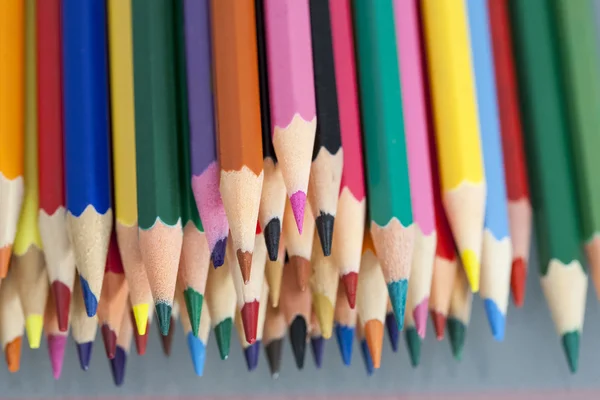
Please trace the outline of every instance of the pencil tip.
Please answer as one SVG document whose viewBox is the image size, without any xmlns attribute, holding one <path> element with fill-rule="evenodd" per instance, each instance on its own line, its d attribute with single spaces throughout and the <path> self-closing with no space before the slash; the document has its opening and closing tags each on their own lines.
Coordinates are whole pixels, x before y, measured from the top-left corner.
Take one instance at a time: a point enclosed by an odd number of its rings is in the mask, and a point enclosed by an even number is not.
<svg viewBox="0 0 600 400">
<path fill-rule="evenodd" d="M 9 268 L 11 256 L 12 254 L 12 248 L 11 244 L 6 246 L 0 248 L 0 278 L 5 278 L 7 274 Z"/>
<path fill-rule="evenodd" d="M 241 317 L 245 336 L 246 340 L 249 344 L 253 344 L 256 340 L 256 336 L 257 332 L 258 324 L 259 302 L 255 300 L 251 302 L 246 302 L 241 309 Z"/>
<path fill-rule="evenodd" d="M 248 371 L 252 371 L 256 369 L 258 365 L 261 341 L 256 341 L 246 348 L 244 350 L 244 354 L 247 366 Z"/>
<path fill-rule="evenodd" d="M 427 319 L 429 302 L 429 298 L 427 296 L 424 300 L 413 309 L 413 318 L 415 322 L 416 329 L 418 334 L 421 339 L 425 338 L 427 325 Z"/>
<path fill-rule="evenodd" d="M 335 332 L 336 330 L 336 337 L 339 349 L 344 365 L 348 366 L 352 365 L 351 364 L 353 345 L 353 341 L 355 333 L 355 329 L 356 328 L 336 323 Z"/>
<path fill-rule="evenodd" d="M 505 316 L 501 311 L 498 306 L 493 300 L 489 299 L 484 299 L 484 306 L 489 324 L 494 338 L 497 341 L 503 341 L 504 337 L 505 329 Z"/>
<path fill-rule="evenodd" d="M 368 376 L 371 376 L 373 374 L 374 370 L 373 362 L 370 353 L 368 346 L 368 345 L 365 339 L 362 339 L 360 344 L 361 350 L 367 373 Z"/>
<path fill-rule="evenodd" d="M 252 263 L 252 253 L 247 251 L 243 251 L 239 248 L 236 253 L 239 265 L 241 270 L 241 274 L 245 285 L 248 283 L 250 278 Z"/>
<path fill-rule="evenodd" d="M 119 346 L 116 350 L 115 357 L 110 360 L 110 365 L 114 383 L 117 386 L 121 386 L 124 381 L 126 363 L 127 359 L 127 354 L 124 349 Z"/>
<path fill-rule="evenodd" d="M 469 284 L 473 293 L 477 293 L 479 291 L 480 271 L 480 265 L 478 257 L 473 250 L 464 250 L 461 254 L 461 260 L 466 274 L 468 279 Z"/>
<path fill-rule="evenodd" d="M 276 379 L 278 376 L 280 371 L 281 359 L 282 347 L 283 339 L 275 339 L 265 346 L 265 350 L 269 367 L 270 372 L 272 377 Z"/>
<path fill-rule="evenodd" d="M 450 341 L 452 351 L 454 358 L 459 362 L 462 358 L 462 354 L 464 346 L 466 335 L 466 327 L 463 323 L 456 319 L 451 317 L 447 319 L 447 329 Z"/>
<path fill-rule="evenodd" d="M 21 353 L 22 341 L 22 337 L 20 336 L 7 344 L 5 348 L 5 358 L 9 372 L 14 373 L 19 371 L 20 367 Z"/>
<path fill-rule="evenodd" d="M 431 311 L 430 315 L 431 317 L 436 335 L 437 340 L 439 341 L 443 340 L 444 336 L 444 332 L 446 328 L 446 316 L 436 311 Z"/>
<path fill-rule="evenodd" d="M 398 327 L 399 332 L 403 329 L 406 301 L 408 289 L 408 280 L 402 279 L 397 281 L 393 281 L 387 284 L 389 296 L 393 311 L 396 317 L 396 320 Z M 377 365 L 376 361 L 374 365 Z M 374 368 L 378 368 L 377 366 Z"/>
<path fill-rule="evenodd" d="M 358 279 L 358 274 L 355 272 L 350 272 L 342 276 L 342 280 L 344 287 L 345 292 L 348 303 L 351 309 L 355 309 L 356 299 L 356 294 Z"/>
<path fill-rule="evenodd" d="M 191 332 L 188 332 L 187 337 L 188 349 L 191 357 L 194 370 L 197 376 L 203 376 L 203 372 L 205 363 L 206 355 L 206 347 L 204 343 L 197 337 Z"/>
<path fill-rule="evenodd" d="M 291 344 L 296 365 L 298 369 L 303 369 L 305 355 L 306 349 L 307 327 L 307 323 L 303 316 L 297 315 L 290 326 L 289 331 Z"/>
<path fill-rule="evenodd" d="M 264 230 L 264 236 L 267 249 L 268 255 L 270 261 L 276 261 L 278 256 L 280 238 L 281 234 L 281 223 L 278 217 L 271 219 L 267 224 Z"/>
<path fill-rule="evenodd" d="M 147 332 L 148 334 L 147 327 L 149 323 L 148 318 L 148 314 L 146 311 L 146 319 L 144 325 L 144 334 L 139 333 L 138 329 L 134 329 L 133 332 L 134 340 L 136 348 L 137 355 L 144 355 L 146 351 L 148 337 Z M 132 311 L 131 318 L 135 320 L 135 317 Z"/>
<path fill-rule="evenodd" d="M 93 344 L 93 342 L 86 342 L 82 343 L 77 343 L 77 350 L 78 356 L 82 370 L 87 371 L 90 363 Z"/>
<path fill-rule="evenodd" d="M 117 335 L 115 331 L 110 328 L 107 324 L 102 324 L 101 328 L 101 332 L 105 348 L 106 354 L 108 359 L 114 358 L 116 350 L 117 344 Z"/>
<path fill-rule="evenodd" d="M 320 215 L 316 219 L 315 223 L 317 232 L 320 240 L 322 251 L 325 256 L 330 256 L 331 254 L 333 236 L 334 222 L 334 218 L 331 214 L 320 212 Z"/>
<path fill-rule="evenodd" d="M 199 328 L 204 296 L 189 286 L 184 292 L 184 297 L 187 311 L 191 325 L 192 331 L 195 336 L 198 336 L 198 332 Z"/>
<path fill-rule="evenodd" d="M 397 352 L 398 346 L 399 336 L 398 325 L 395 316 L 393 312 L 386 313 L 386 326 L 390 343 L 392 348 L 393 352 Z"/>
<path fill-rule="evenodd" d="M 580 343 L 580 333 L 577 331 L 572 331 L 567 333 L 562 336 L 562 344 L 568 363 L 571 374 L 577 372 L 578 368 L 579 351 Z"/>
<path fill-rule="evenodd" d="M 168 357 L 170 356 L 175 328 L 175 322 L 173 316 L 171 316 L 170 321 L 168 333 L 167 335 L 162 335 L 162 332 L 159 332 L 160 334 L 161 343 L 164 355 Z"/>
<path fill-rule="evenodd" d="M 365 323 L 364 330 L 365 336 L 373 362 L 373 367 L 376 369 L 380 368 L 381 356 L 382 351 L 383 331 L 383 323 L 376 319 L 371 319 Z"/>
<path fill-rule="evenodd" d="M 138 333 L 142 336 L 146 334 L 147 325 L 148 321 L 149 309 L 149 304 L 145 303 L 137 304 L 132 307 L 135 324 Z"/>
<path fill-rule="evenodd" d="M 155 308 L 158 319 L 160 333 L 164 336 L 168 335 L 171 319 L 172 306 L 168 304 L 163 302 L 155 303 Z"/>
<path fill-rule="evenodd" d="M 71 297 L 71 291 L 68 286 L 60 281 L 56 280 L 52 282 L 51 287 L 54 296 L 59 328 L 60 332 L 67 332 L 69 325 L 69 317 Z"/>
<path fill-rule="evenodd" d="M 38 349 L 40 346 L 42 334 L 43 326 L 43 316 L 38 314 L 30 314 L 26 319 L 26 331 L 30 349 Z"/>
<path fill-rule="evenodd" d="M 229 354 L 230 348 L 230 342 L 233 319 L 229 317 L 219 323 L 214 327 L 214 331 L 220 355 L 221 359 L 223 360 L 227 359 Z"/>
<path fill-rule="evenodd" d="M 57 380 L 60 378 L 62 371 L 63 364 L 65 351 L 67 340 L 67 336 L 63 335 L 56 335 L 50 334 L 47 339 L 49 356 L 51 364 L 51 367 L 54 379 Z"/>
<path fill-rule="evenodd" d="M 302 191 L 296 191 L 290 198 L 291 206 L 296 223 L 299 233 L 302 234 L 303 226 L 304 212 L 305 214 L 306 193 Z"/>
<path fill-rule="evenodd" d="M 311 347 L 316 367 L 319 369 L 322 367 L 323 358 L 324 344 L 325 340 L 323 336 L 315 336 L 311 338 Z"/>
<path fill-rule="evenodd" d="M 405 330 L 405 338 L 411 362 L 412 367 L 414 368 L 418 367 L 420 363 L 421 347 L 421 338 L 416 328 L 414 327 L 410 327 Z"/>
<path fill-rule="evenodd" d="M 96 315 L 98 303 L 96 296 L 92 292 L 88 283 L 86 279 L 84 279 L 80 274 L 79 278 L 80 278 L 81 287 L 83 295 L 83 298 L 86 310 L 87 316 L 91 318 Z"/>
<path fill-rule="evenodd" d="M 219 239 L 216 243 L 211 253 L 211 260 L 213 264 L 214 268 L 218 268 L 224 264 L 225 256 L 227 241 L 227 237 Z"/>
<path fill-rule="evenodd" d="M 524 259 L 518 258 L 513 261 L 512 265 L 511 276 L 511 289 L 515 306 L 521 308 L 524 304 L 526 288 L 527 268 L 527 264 Z"/>
<path fill-rule="evenodd" d="M 311 267 L 310 261 L 300 256 L 292 256 L 289 261 L 290 265 L 296 272 L 296 278 L 299 289 L 302 291 L 306 290 L 312 272 Z"/>
<path fill-rule="evenodd" d="M 329 299 L 324 295 L 320 293 L 314 293 L 312 297 L 313 305 L 315 311 L 318 319 L 322 335 L 325 339 L 329 339 L 331 337 L 333 328 L 334 308 Z"/>
</svg>

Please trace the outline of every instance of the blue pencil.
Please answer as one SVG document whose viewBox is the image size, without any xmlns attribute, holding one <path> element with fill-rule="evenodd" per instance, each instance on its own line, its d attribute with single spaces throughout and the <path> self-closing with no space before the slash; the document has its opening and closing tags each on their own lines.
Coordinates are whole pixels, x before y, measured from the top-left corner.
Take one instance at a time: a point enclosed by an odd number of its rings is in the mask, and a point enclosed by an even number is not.
<svg viewBox="0 0 600 400">
<path fill-rule="evenodd" d="M 95 315 L 101 290 L 109 241 L 113 220 L 111 205 L 111 180 L 109 143 L 109 114 L 106 27 L 107 21 L 105 0 L 62 0 L 62 14 L 64 122 L 65 131 L 64 136 L 65 171 L 67 217 L 87 313 L 90 317 Z"/>
<path fill-rule="evenodd" d="M 506 315 L 510 285 L 512 249 L 509 235 L 508 212 L 499 117 L 498 110 L 492 47 L 487 1 L 479 0 L 467 0 L 471 43 L 482 148 L 487 188 L 481 270 L 480 295 L 483 299 L 492 333 L 496 340 L 501 341 L 504 337 Z"/>
</svg>

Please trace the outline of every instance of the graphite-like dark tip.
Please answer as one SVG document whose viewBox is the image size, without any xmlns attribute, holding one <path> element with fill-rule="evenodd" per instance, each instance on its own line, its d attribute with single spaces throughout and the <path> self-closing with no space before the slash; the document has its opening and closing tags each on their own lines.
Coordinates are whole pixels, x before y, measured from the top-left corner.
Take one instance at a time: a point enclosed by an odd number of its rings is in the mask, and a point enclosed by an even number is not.
<svg viewBox="0 0 600 400">
<path fill-rule="evenodd" d="M 290 339 L 295 360 L 298 369 L 303 369 L 305 354 L 306 350 L 307 330 L 307 325 L 306 321 L 303 316 L 298 315 L 294 320 L 290 326 L 289 331 Z"/>
<path fill-rule="evenodd" d="M 283 339 L 276 339 L 269 343 L 265 348 L 266 355 L 269 367 L 270 372 L 273 378 L 279 375 L 281 363 L 282 347 Z"/>
<path fill-rule="evenodd" d="M 264 230 L 264 236 L 268 254 L 270 261 L 276 261 L 278 256 L 279 245 L 281 233 L 281 223 L 279 218 L 274 218 L 269 221 Z"/>
<path fill-rule="evenodd" d="M 121 386 L 124 380 L 126 363 L 127 359 L 127 354 L 123 348 L 117 346 L 115 357 L 110 360 L 110 364 L 114 382 L 116 386 Z"/>
<path fill-rule="evenodd" d="M 170 356 L 171 352 L 174 334 L 175 329 L 175 325 L 176 325 L 174 320 L 171 316 L 170 321 L 169 330 L 167 335 L 162 335 L 162 331 L 161 333 L 159 327 L 159 332 L 162 345 L 163 353 L 168 357 Z"/>
<path fill-rule="evenodd" d="M 398 348 L 399 334 L 398 327 L 395 316 L 393 312 L 386 313 L 386 325 L 388 336 L 393 352 L 396 352 Z"/>
<path fill-rule="evenodd" d="M 224 264 L 225 254 L 226 250 L 227 238 L 225 238 L 217 241 L 211 254 L 211 260 L 213 264 L 214 268 L 218 268 Z"/>
<path fill-rule="evenodd" d="M 316 337 L 311 337 L 311 345 L 313 356 L 315 363 L 316 367 L 320 369 L 322 365 L 323 361 L 324 344 L 325 340 L 321 335 Z"/>
<path fill-rule="evenodd" d="M 334 224 L 334 216 L 321 212 L 319 216 L 316 219 L 316 227 L 319 237 L 324 256 L 331 256 L 332 243 Z"/>
</svg>

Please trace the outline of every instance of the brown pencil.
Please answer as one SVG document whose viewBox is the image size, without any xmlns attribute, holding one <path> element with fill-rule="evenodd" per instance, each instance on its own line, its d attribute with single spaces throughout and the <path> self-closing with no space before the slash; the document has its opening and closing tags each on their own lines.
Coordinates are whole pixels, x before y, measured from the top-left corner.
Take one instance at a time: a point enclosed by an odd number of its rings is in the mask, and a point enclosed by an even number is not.
<svg viewBox="0 0 600 400">
<path fill-rule="evenodd" d="M 313 239 L 315 222 L 309 205 L 307 203 L 304 211 L 303 228 L 302 233 L 299 233 L 289 199 L 286 202 L 286 210 L 284 213 L 284 230 L 285 242 L 290 260 L 289 265 L 295 271 L 297 283 L 301 290 L 305 290 L 309 282 L 311 271 L 310 259 L 312 254 Z"/>
<path fill-rule="evenodd" d="M 5 357 L 9 372 L 13 373 L 20 370 L 21 346 L 25 320 L 17 289 L 17 283 L 12 269 L 2 281 L 2 285 L 0 289 L 0 341 Z"/>
</svg>

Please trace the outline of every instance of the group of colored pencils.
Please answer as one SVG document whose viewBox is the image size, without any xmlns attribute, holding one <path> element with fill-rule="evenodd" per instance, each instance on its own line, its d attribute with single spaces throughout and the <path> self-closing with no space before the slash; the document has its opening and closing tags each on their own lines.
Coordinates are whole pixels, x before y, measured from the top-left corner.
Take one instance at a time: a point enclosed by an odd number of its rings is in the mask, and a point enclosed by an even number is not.
<svg viewBox="0 0 600 400">
<path fill-rule="evenodd" d="M 196 373 L 202 376 L 208 335 L 212 326 L 222 360 L 228 358 L 232 329 L 237 329 L 250 371 L 256 367 L 262 341 L 272 373 L 279 373 L 282 339 L 288 331 L 296 363 L 301 369 L 309 338 L 317 365 L 321 366 L 323 342 L 335 333 L 344 364 L 350 365 L 354 336 L 358 337 L 369 374 L 380 365 L 385 326 L 395 351 L 400 330 L 404 330 L 412 364 L 417 367 L 429 313 L 439 341 L 447 330 L 455 358 L 461 359 L 474 292 L 482 297 L 493 338 L 503 341 L 510 291 L 517 306 L 523 306 L 533 216 L 536 230 L 542 286 L 572 372 L 576 372 L 587 290 L 587 271 L 580 247 L 583 243 L 598 291 L 600 284 L 600 160 L 600 26 L 594 22 L 593 0 L 0 0 L 0 340 L 10 372 L 18 371 L 23 330 L 31 348 L 37 348 L 45 331 L 55 379 L 59 377 L 70 328 L 83 370 L 88 368 L 98 325 L 117 385 L 122 383 L 132 336 L 139 355 L 145 352 L 148 329 L 155 313 L 165 352 L 169 353 L 176 318 L 181 320 Z"/>
</svg>

